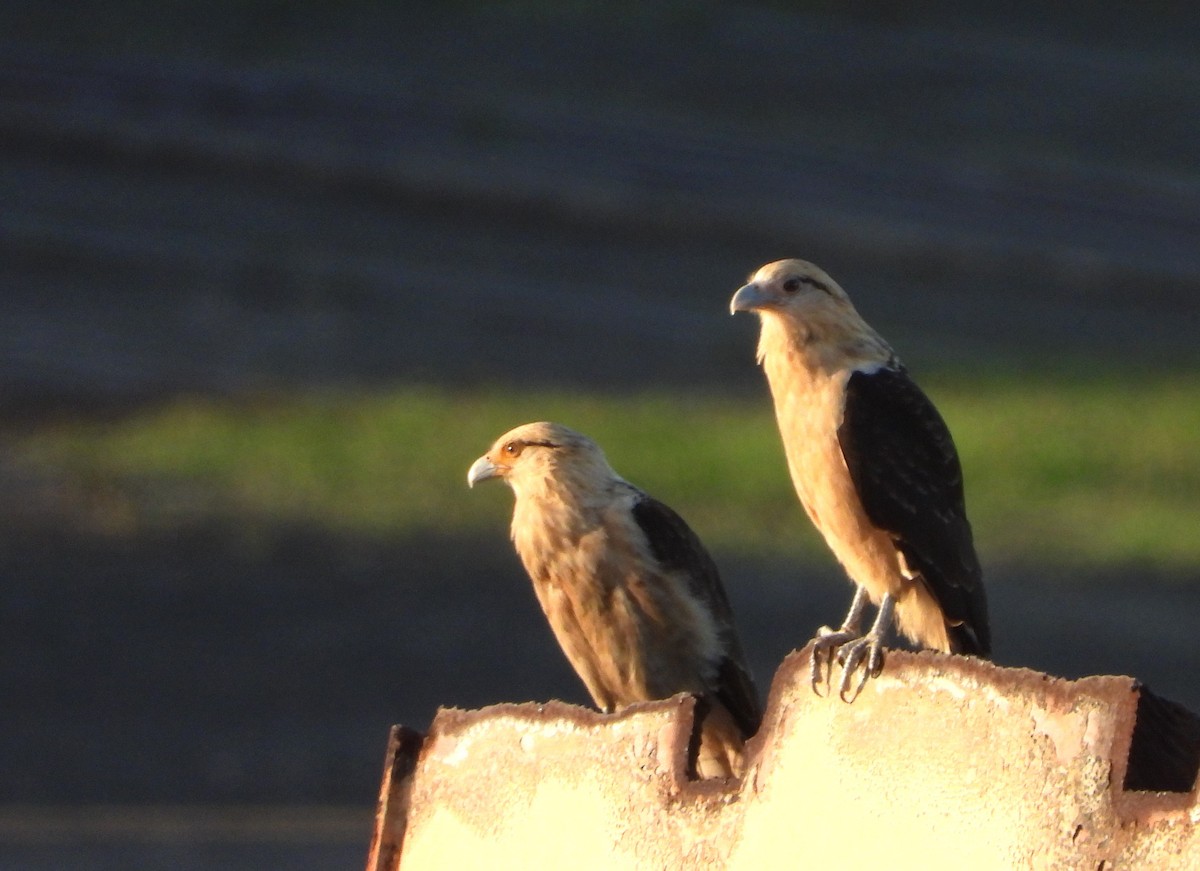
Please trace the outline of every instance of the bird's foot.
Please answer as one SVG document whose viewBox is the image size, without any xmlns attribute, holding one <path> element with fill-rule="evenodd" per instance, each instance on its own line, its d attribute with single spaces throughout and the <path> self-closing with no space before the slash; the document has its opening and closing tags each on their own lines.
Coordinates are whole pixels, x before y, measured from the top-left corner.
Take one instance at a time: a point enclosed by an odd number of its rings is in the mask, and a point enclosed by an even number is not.
<svg viewBox="0 0 1200 871">
<path fill-rule="evenodd" d="M 844 662 L 840 650 L 849 643 L 862 640 L 858 631 L 854 627 L 844 626 L 836 630 L 822 625 L 813 641 L 813 648 L 811 656 L 811 683 L 814 693 L 820 695 L 818 685 L 824 682 L 832 686 L 833 663 L 836 655 L 839 662 Z"/>
<path fill-rule="evenodd" d="M 894 599 L 889 593 L 881 598 L 879 610 L 871 629 L 864 635 L 857 629 L 868 599 L 868 593 L 864 587 L 858 586 L 849 611 L 840 629 L 834 630 L 827 626 L 820 627 L 814 640 L 811 664 L 811 682 L 814 693 L 821 695 L 818 686 L 824 680 L 832 691 L 833 665 L 835 657 L 842 666 L 843 672 L 839 687 L 839 695 L 843 701 L 853 701 L 846 696 L 851 687 L 855 671 L 862 667 L 862 674 L 854 691 L 854 698 L 861 691 L 868 677 L 879 675 L 883 664 L 883 640 L 893 615 Z"/>
<path fill-rule="evenodd" d="M 883 635 L 870 632 L 865 635 L 847 642 L 838 648 L 836 654 L 837 660 L 842 666 L 842 675 L 839 688 L 839 696 L 843 701 L 850 702 L 861 692 L 868 678 L 878 676 L 882 670 L 884 658 Z M 854 687 L 852 697 L 847 695 L 854 681 L 855 671 L 859 672 L 857 683 Z"/>
</svg>

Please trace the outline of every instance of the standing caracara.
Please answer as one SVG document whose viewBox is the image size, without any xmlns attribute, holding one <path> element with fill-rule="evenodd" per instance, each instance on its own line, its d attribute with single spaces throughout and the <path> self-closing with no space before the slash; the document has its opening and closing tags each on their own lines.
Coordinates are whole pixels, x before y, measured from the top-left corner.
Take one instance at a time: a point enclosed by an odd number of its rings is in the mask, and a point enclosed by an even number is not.
<svg viewBox="0 0 1200 871">
<path fill-rule="evenodd" d="M 682 691 L 698 695 L 697 719 L 704 718 L 694 769 L 702 777 L 742 775 L 742 743 L 757 731 L 761 718 L 759 701 L 734 628 L 731 610 L 714 563 L 695 534 L 675 512 L 617 476 L 594 441 L 557 423 L 540 422 L 522 425 L 503 435 L 468 471 L 468 485 L 499 476 L 510 485 L 516 497 L 510 535 L 534 586 L 538 600 L 563 651 L 602 712 L 613 712 L 636 702 L 667 698 Z"/>
<path fill-rule="evenodd" d="M 841 287 L 814 264 L 794 259 L 765 264 L 731 299 L 731 312 L 757 311 L 762 325 L 757 355 L 769 382 L 791 477 L 803 507 L 858 589 L 840 630 L 820 627 L 811 663 L 814 689 L 822 676 L 821 654 L 828 650 L 830 672 L 835 651 L 844 668 L 839 692 L 845 699 L 855 668 L 864 667 L 857 688 L 882 668 L 884 638 L 893 615 L 902 633 L 918 644 L 941 651 L 989 656 L 990 638 L 982 576 L 965 510 L 961 468 L 951 435 L 932 403 L 911 379 L 887 343 L 860 316 Z M 879 607 L 877 618 L 865 636 L 858 627 L 868 598 Z"/>
</svg>

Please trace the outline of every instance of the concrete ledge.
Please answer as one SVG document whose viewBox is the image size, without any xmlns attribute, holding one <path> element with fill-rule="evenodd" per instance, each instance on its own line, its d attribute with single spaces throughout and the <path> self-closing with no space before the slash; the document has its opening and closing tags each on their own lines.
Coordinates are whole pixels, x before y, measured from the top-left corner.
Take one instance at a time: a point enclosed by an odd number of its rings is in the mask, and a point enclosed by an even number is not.
<svg viewBox="0 0 1200 871">
<path fill-rule="evenodd" d="M 1094 677 L 1072 682 L 1025 670 L 932 653 L 890 652 L 883 675 L 871 681 L 853 704 L 814 695 L 808 683 L 808 649 L 787 657 L 774 678 L 762 731 L 750 742 L 748 773 L 742 782 L 690 781 L 686 775 L 686 749 L 692 726 L 693 699 L 684 695 L 607 716 L 562 703 L 501 705 L 475 711 L 439 710 L 426 737 L 399 727 L 393 731 L 368 869 L 483 868 L 768 868 L 830 866 L 927 868 L 1200 868 L 1196 774 L 1200 758 L 1200 719 L 1123 677 Z"/>
</svg>

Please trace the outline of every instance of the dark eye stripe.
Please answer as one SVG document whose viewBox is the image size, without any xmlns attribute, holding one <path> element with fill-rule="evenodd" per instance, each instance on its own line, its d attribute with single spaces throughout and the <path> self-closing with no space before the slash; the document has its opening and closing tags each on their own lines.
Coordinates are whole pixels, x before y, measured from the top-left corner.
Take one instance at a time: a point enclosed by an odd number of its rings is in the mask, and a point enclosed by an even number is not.
<svg viewBox="0 0 1200 871">
<path fill-rule="evenodd" d="M 827 293 L 831 292 L 826 284 L 810 276 L 805 275 L 803 276 L 793 276 L 784 281 L 783 286 L 784 290 L 788 292 L 794 292 L 798 290 L 800 284 L 806 284 Z"/>
<path fill-rule="evenodd" d="M 561 445 L 547 441 L 520 440 L 515 440 L 505 444 L 502 449 L 504 453 L 510 456 L 518 456 L 526 447 L 533 446 L 551 448 L 557 448 Z"/>
</svg>

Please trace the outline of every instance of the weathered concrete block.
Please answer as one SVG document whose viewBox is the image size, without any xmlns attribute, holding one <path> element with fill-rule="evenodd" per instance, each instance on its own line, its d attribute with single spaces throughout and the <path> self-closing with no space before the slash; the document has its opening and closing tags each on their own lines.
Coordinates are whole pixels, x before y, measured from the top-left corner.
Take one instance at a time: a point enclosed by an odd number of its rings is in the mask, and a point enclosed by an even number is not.
<svg viewBox="0 0 1200 871">
<path fill-rule="evenodd" d="M 1096 677 L 1070 682 L 1034 672 L 933 653 L 890 652 L 885 669 L 852 704 L 811 692 L 807 649 L 787 657 L 774 679 L 762 729 L 748 747 L 750 766 L 742 782 L 692 781 L 685 772 L 694 701 L 685 695 L 607 716 L 560 703 L 492 706 L 478 711 L 441 710 L 424 739 L 407 730 L 393 732 L 369 869 L 566 868 L 800 868 L 804 867 L 1041 868 L 1200 868 L 1196 774 L 1200 751 L 1200 719 L 1146 692 L 1128 677 Z"/>
</svg>

